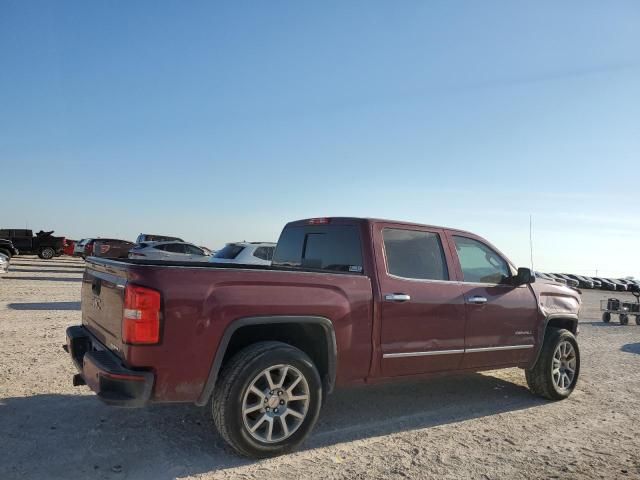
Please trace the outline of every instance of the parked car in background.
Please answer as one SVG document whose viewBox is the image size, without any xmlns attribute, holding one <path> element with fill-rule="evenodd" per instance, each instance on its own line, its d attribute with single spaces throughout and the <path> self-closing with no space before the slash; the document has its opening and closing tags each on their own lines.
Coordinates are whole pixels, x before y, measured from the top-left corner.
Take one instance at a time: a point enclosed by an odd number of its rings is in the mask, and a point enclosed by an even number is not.
<svg viewBox="0 0 640 480">
<path fill-rule="evenodd" d="M 615 284 L 616 288 L 616 291 L 627 291 L 627 289 L 628 289 L 626 284 L 616 279 L 611 278 L 607 278 L 607 280 Z"/>
<path fill-rule="evenodd" d="M 76 242 L 74 246 L 73 256 L 80 257 L 82 257 L 84 253 L 85 245 L 92 239 L 88 238 L 84 238 Z"/>
<path fill-rule="evenodd" d="M 517 367 L 524 369 L 526 380 L 533 394 L 554 400 L 566 399 L 575 388 L 580 372 L 580 350 L 576 339 L 581 296 L 577 291 L 551 282 L 537 282 L 529 268 L 518 268 L 485 239 L 471 233 L 439 227 L 373 219 L 327 218 L 295 221 L 285 225 L 270 265 L 193 264 L 89 258 L 82 283 L 82 324 L 66 329 L 66 349 L 79 372 L 73 377 L 73 385 L 88 385 L 105 403 L 125 407 L 141 407 L 151 403 L 189 402 L 208 407 L 222 438 L 242 455 L 260 458 L 282 454 L 298 446 L 313 429 L 325 397 L 337 386 L 350 386 L 467 371 Z M 84 414 L 82 422 L 97 422 Z M 375 392 L 365 401 L 375 402 Z"/>
<path fill-rule="evenodd" d="M 594 287 L 594 282 L 582 276 L 574 274 L 562 274 L 564 275 L 577 281 L 578 281 L 578 284 L 579 288 L 593 289 Z"/>
<path fill-rule="evenodd" d="M 215 253 L 210 259 L 210 263 L 234 263 L 243 264 L 266 265 L 270 265 L 275 250 L 276 244 L 272 242 L 237 242 L 226 244 L 223 248 Z"/>
<path fill-rule="evenodd" d="M 11 240 L 5 239 L 0 239 L 0 254 L 4 255 L 10 259 L 12 257 L 19 254 L 19 250 L 14 246 Z"/>
<path fill-rule="evenodd" d="M 184 242 L 184 240 L 180 238 L 176 237 L 162 235 L 150 234 L 145 234 L 141 233 L 137 238 L 135 243 L 137 244 L 153 242 Z"/>
<path fill-rule="evenodd" d="M 75 244 L 78 242 L 75 240 L 65 239 L 65 242 L 63 248 L 63 253 L 64 255 L 73 256 L 75 248 Z"/>
<path fill-rule="evenodd" d="M 558 281 L 563 283 L 569 287 L 577 287 L 578 285 L 578 281 L 561 273 L 549 273 L 546 275 L 551 275 L 552 277 L 557 279 Z"/>
<path fill-rule="evenodd" d="M 554 277 L 548 274 L 541 272 L 536 271 L 534 274 L 537 278 L 539 278 L 543 280 L 555 282 L 561 284 L 566 285 L 566 281 L 563 279 L 554 278 Z"/>
<path fill-rule="evenodd" d="M 579 283 L 578 281 L 563 274 L 553 273 L 549 273 L 549 275 L 564 281 L 567 286 L 574 287 L 578 287 Z"/>
<path fill-rule="evenodd" d="M 84 243 L 78 248 L 79 256 L 85 259 L 90 256 L 93 256 L 94 252 L 94 245 L 96 240 L 99 240 L 95 238 L 88 238 L 90 239 L 85 239 Z M 74 253 L 75 256 L 75 250 Z"/>
<path fill-rule="evenodd" d="M 206 255 L 212 255 L 216 253 L 216 252 L 208 248 L 203 246 L 199 246 L 199 248 L 200 248 L 204 251 Z"/>
<path fill-rule="evenodd" d="M 0 238 L 11 241 L 20 254 L 34 254 L 43 259 L 49 259 L 62 254 L 64 246 L 65 238 L 53 236 L 54 231 L 39 231 L 34 235 L 32 230 L 26 229 L 0 229 Z"/>
<path fill-rule="evenodd" d="M 557 282 L 564 285 L 567 285 L 567 281 L 563 278 L 556 275 L 552 273 L 545 273 L 545 275 L 546 275 Z"/>
<path fill-rule="evenodd" d="M 116 239 L 106 239 L 100 238 L 94 240 L 93 247 L 93 256 L 107 258 L 128 258 L 129 251 L 137 245 L 128 241 Z"/>
<path fill-rule="evenodd" d="M 200 248 L 190 243 L 170 241 L 171 242 L 144 242 L 133 247 L 129 252 L 128 258 L 134 259 L 173 261 L 182 262 L 186 261 L 201 262 L 207 262 L 210 257 Z"/>
<path fill-rule="evenodd" d="M 602 282 L 592 277 L 588 276 L 582 276 L 593 282 L 594 286 L 594 288 L 599 289 L 603 288 L 602 287 Z"/>
<path fill-rule="evenodd" d="M 610 280 L 600 277 L 593 277 L 593 279 L 600 282 L 601 283 L 601 287 L 600 288 L 604 290 L 616 291 L 617 287 L 615 283 L 610 281 Z"/>
<path fill-rule="evenodd" d="M 627 286 L 627 291 L 632 292 L 636 291 L 639 286 L 637 282 L 631 279 L 616 279 L 620 282 Z"/>
<path fill-rule="evenodd" d="M 2 253 L 0 253 L 0 273 L 5 273 L 9 270 L 10 262 L 10 257 Z"/>
<path fill-rule="evenodd" d="M 576 288 L 579 287 L 579 281 L 566 275 L 567 274 L 556 274 L 567 281 L 567 286 L 574 287 Z"/>
</svg>

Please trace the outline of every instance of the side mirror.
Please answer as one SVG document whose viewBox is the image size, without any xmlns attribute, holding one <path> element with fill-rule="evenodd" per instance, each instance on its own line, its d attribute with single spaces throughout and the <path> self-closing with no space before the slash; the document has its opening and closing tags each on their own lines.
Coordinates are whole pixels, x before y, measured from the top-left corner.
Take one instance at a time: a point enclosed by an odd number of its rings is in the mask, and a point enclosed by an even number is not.
<svg viewBox="0 0 640 480">
<path fill-rule="evenodd" d="M 527 284 L 535 282 L 535 276 L 531 269 L 524 267 L 519 267 L 517 274 L 514 278 L 515 285 L 520 285 Z"/>
</svg>

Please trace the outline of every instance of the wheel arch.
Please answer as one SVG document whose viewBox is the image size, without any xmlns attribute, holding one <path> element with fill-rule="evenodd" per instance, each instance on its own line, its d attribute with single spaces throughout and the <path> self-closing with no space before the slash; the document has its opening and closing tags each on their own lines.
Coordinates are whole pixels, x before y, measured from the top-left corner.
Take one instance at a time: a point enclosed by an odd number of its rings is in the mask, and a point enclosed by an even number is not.
<svg viewBox="0 0 640 480">
<path fill-rule="evenodd" d="M 551 314 L 546 317 L 543 323 L 542 330 L 539 336 L 538 344 L 536 348 L 536 352 L 533 360 L 531 366 L 535 365 L 537 362 L 543 347 L 546 336 L 551 329 L 566 329 L 577 336 L 578 332 L 578 315 L 565 313 L 559 313 L 557 314 Z"/>
<path fill-rule="evenodd" d="M 313 316 L 294 316 L 284 315 L 278 316 L 245 317 L 236 320 L 228 326 L 223 335 L 218 347 L 202 392 L 195 403 L 199 406 L 205 406 L 212 395 L 220 371 L 225 361 L 242 348 L 256 341 L 273 340 L 279 340 L 301 349 L 310 356 L 318 366 L 323 384 L 329 394 L 335 385 L 337 362 L 337 347 L 335 333 L 332 322 L 327 317 Z M 320 346 L 308 341 L 309 336 L 291 340 L 287 337 L 297 332 L 310 332 L 309 328 L 322 332 L 323 341 Z M 277 325 L 279 329 L 272 329 Z"/>
</svg>

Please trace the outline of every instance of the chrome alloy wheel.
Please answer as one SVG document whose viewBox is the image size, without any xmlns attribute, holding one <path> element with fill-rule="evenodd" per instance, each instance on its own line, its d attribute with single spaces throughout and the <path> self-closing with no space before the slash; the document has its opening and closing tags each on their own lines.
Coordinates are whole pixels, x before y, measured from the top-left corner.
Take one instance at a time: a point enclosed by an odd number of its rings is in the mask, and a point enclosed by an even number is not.
<svg viewBox="0 0 640 480">
<path fill-rule="evenodd" d="M 562 341 L 557 346 L 554 353 L 552 361 L 552 373 L 553 381 L 557 388 L 564 390 L 569 389 L 574 380 L 576 373 L 577 358 L 575 350 L 572 344 L 568 341 Z"/>
<path fill-rule="evenodd" d="M 298 429 L 305 419 L 308 410 L 310 399 L 310 393 L 307 381 L 302 373 L 293 366 L 281 364 L 272 366 L 264 370 L 254 377 L 245 392 L 242 405 L 242 413 L 244 424 L 251 436 L 256 440 L 267 443 L 274 443 L 282 441 L 288 438 Z"/>
</svg>

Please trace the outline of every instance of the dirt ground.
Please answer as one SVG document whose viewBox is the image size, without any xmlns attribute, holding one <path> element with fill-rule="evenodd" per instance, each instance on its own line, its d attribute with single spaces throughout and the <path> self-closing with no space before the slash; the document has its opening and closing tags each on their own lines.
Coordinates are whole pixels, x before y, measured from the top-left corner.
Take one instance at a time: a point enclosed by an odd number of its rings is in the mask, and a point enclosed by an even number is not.
<svg viewBox="0 0 640 480">
<path fill-rule="evenodd" d="M 29 257 L 15 258 L 10 272 L 0 277 L 0 479 L 84 478 L 109 479 L 238 478 L 252 479 L 297 478 L 478 478 L 640 478 L 640 328 L 633 321 L 627 326 L 600 322 L 599 299 L 612 296 L 632 298 L 627 294 L 585 290 L 579 339 L 582 355 L 582 372 L 577 389 L 567 401 L 552 403 L 530 395 L 522 371 L 517 369 L 423 381 L 337 391 L 328 399 L 314 432 L 299 452 L 259 462 L 240 458 L 226 448 L 214 428 L 207 410 L 188 405 L 158 406 L 130 411 L 104 406 L 86 387 L 73 387 L 70 380 L 74 370 L 63 349 L 65 327 L 80 323 L 79 298 L 83 262 L 63 257 L 47 261 Z"/>
</svg>

